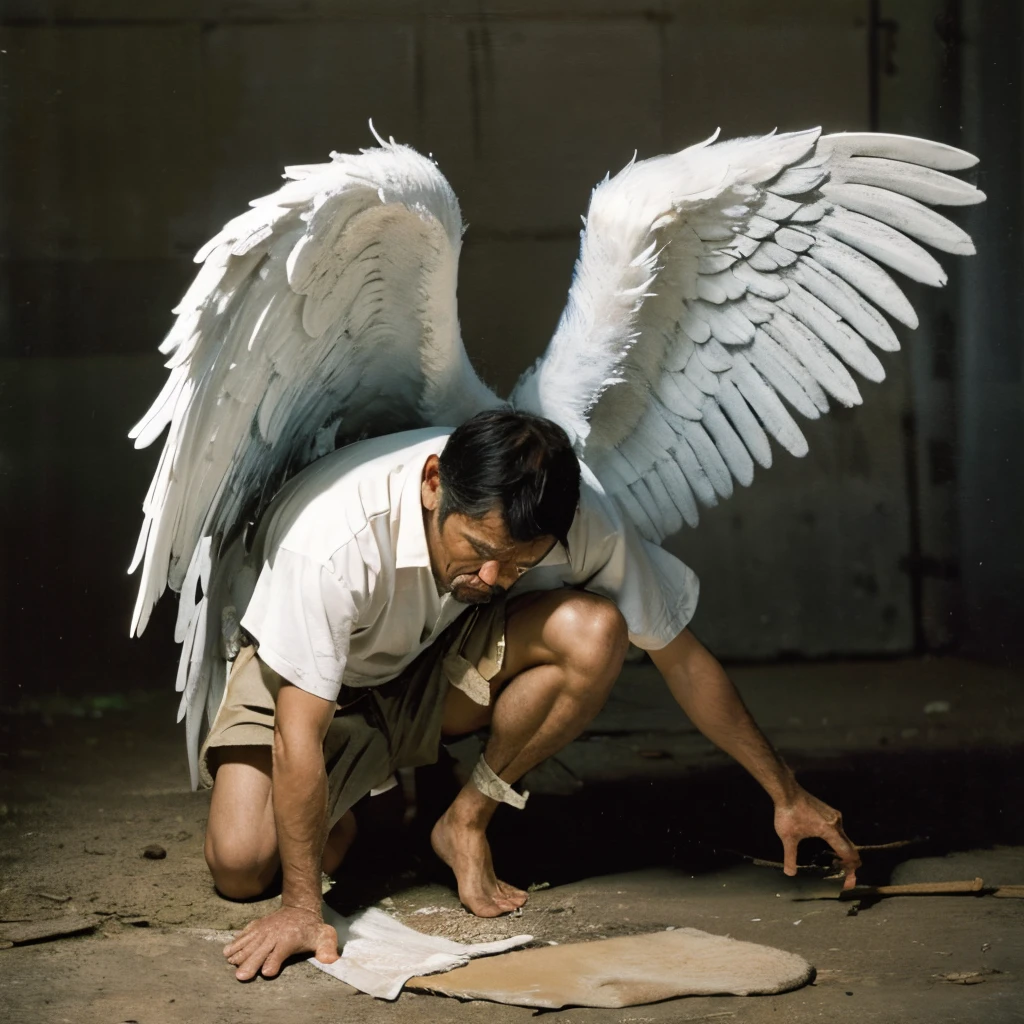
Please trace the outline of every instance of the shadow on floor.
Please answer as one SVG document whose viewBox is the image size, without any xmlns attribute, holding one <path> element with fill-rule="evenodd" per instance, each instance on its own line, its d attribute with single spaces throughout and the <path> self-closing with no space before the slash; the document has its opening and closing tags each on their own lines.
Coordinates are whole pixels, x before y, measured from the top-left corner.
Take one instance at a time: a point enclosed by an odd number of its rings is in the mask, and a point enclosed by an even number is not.
<svg viewBox="0 0 1024 1024">
<path fill-rule="evenodd" d="M 674 779 L 589 783 L 573 796 L 532 795 L 527 814 L 500 807 L 489 831 L 498 875 L 521 887 L 544 882 L 556 886 L 590 877 L 659 866 L 685 868 L 693 874 L 740 862 L 743 855 L 781 861 L 781 846 L 772 828 L 772 806 L 761 790 L 738 766 L 718 766 L 689 771 Z M 997 845 L 1024 845 L 1024 821 L 1012 809 L 1024 805 L 1024 778 L 1018 769 L 1024 749 L 1010 748 L 955 751 L 846 754 L 842 760 L 796 764 L 800 781 L 811 792 L 842 811 L 850 838 L 863 845 L 918 839 L 911 846 L 868 854 L 857 881 L 868 884 L 886 884 L 894 867 L 905 859 Z M 450 762 L 417 771 L 418 814 L 411 826 L 401 825 L 401 801 L 396 791 L 356 807 L 363 834 L 352 852 L 345 878 L 359 880 L 358 890 L 348 891 L 344 877 L 334 893 L 339 909 L 373 902 L 400 885 L 433 881 L 450 883 L 450 877 L 429 850 L 429 828 L 457 792 Z M 831 860 L 823 843 L 812 840 L 801 845 L 800 863 L 828 865 Z"/>
</svg>

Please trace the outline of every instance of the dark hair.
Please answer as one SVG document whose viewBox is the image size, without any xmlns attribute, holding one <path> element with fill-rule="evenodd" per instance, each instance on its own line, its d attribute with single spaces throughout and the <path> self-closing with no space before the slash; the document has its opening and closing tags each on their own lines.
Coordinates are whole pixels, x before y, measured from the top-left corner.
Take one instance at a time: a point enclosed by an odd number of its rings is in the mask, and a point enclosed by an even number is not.
<svg viewBox="0 0 1024 1024">
<path fill-rule="evenodd" d="M 456 428 L 439 456 L 442 494 L 439 512 L 439 526 L 453 511 L 478 520 L 497 508 L 501 512 L 511 538 L 519 543 L 550 535 L 565 546 L 579 500 L 580 465 L 564 430 L 548 419 L 507 409 L 483 411 Z"/>
</svg>

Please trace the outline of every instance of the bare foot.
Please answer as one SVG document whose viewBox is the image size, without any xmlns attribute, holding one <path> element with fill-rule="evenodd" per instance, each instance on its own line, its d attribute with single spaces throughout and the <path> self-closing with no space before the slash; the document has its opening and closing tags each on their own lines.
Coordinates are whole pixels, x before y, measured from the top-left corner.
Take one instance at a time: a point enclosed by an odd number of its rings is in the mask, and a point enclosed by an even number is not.
<svg viewBox="0 0 1024 1024">
<path fill-rule="evenodd" d="M 434 851 L 453 871 L 456 877 L 460 901 L 474 914 L 481 917 L 494 917 L 514 911 L 527 901 L 527 893 L 497 879 L 494 871 L 490 849 L 484 829 L 452 821 L 450 810 L 437 821 L 432 831 L 431 840 Z"/>
<path fill-rule="evenodd" d="M 322 870 L 329 875 L 333 875 L 338 869 L 357 835 L 357 826 L 355 817 L 352 810 L 348 810 L 333 826 L 325 843 L 322 861 Z"/>
</svg>

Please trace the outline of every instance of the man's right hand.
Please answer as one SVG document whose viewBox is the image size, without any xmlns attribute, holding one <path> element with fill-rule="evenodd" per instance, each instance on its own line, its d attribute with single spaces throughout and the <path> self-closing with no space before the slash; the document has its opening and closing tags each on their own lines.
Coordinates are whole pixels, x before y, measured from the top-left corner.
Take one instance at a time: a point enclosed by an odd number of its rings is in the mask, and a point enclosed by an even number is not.
<svg viewBox="0 0 1024 1024">
<path fill-rule="evenodd" d="M 283 907 L 277 911 L 249 923 L 223 951 L 228 962 L 237 967 L 235 975 L 239 981 L 251 980 L 258 972 L 267 978 L 277 976 L 286 958 L 302 952 L 312 953 L 323 963 L 332 963 L 339 959 L 336 930 L 330 925 L 324 923 L 320 914 L 314 911 L 293 907 Z"/>
</svg>

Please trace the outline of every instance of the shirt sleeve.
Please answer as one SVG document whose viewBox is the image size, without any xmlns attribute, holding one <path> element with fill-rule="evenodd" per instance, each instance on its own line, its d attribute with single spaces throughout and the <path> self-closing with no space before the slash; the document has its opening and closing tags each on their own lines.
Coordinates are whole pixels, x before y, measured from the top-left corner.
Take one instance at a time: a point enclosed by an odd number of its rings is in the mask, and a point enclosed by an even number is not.
<svg viewBox="0 0 1024 1024">
<path fill-rule="evenodd" d="M 349 653 L 350 638 L 359 618 L 359 609 L 366 599 L 365 588 L 338 574 L 336 568 L 284 548 L 278 548 L 271 559 L 265 562 L 241 624 L 257 642 L 259 658 L 289 682 L 310 693 L 334 702 L 339 694 Z"/>
<path fill-rule="evenodd" d="M 618 607 L 626 622 L 631 642 L 642 649 L 657 650 L 665 646 L 685 628 L 695 613 L 699 595 L 699 580 L 695 573 L 679 559 L 664 549 L 643 539 L 632 524 L 605 495 L 597 504 L 592 494 L 590 502 L 581 500 L 581 518 L 590 520 L 590 532 L 605 532 L 600 528 L 605 520 L 610 528 L 601 542 L 595 543 L 592 536 L 585 544 L 601 564 L 586 565 L 585 589 L 609 598 Z"/>
</svg>

